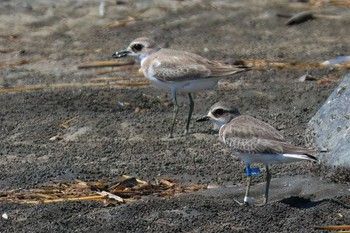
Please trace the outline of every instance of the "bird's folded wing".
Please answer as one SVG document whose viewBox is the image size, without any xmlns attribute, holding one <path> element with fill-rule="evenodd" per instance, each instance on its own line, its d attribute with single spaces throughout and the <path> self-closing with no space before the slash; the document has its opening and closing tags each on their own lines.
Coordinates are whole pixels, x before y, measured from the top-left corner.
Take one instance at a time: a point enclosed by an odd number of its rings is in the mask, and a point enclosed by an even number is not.
<svg viewBox="0 0 350 233">
<path fill-rule="evenodd" d="M 286 154 L 298 154 L 309 155 L 307 156 L 314 160 L 317 160 L 317 158 L 312 156 L 318 152 L 312 149 L 295 146 L 288 143 L 282 143 L 279 145 L 283 147 L 283 152 Z"/>
<path fill-rule="evenodd" d="M 228 124 L 224 125 L 220 130 L 219 136 L 226 145 L 232 149 L 238 152 L 247 153 L 279 153 L 283 152 L 283 147 L 279 144 L 285 142 L 284 137 L 275 129 L 270 125 L 257 119 L 250 116 L 244 116 L 244 115 L 234 119 Z"/>
<path fill-rule="evenodd" d="M 271 125 L 249 116 L 242 116 L 232 120 L 230 123 L 224 126 L 220 130 L 220 137 L 228 147 L 235 151 L 243 153 L 278 154 L 303 154 L 308 155 L 312 154 L 313 150 L 305 148 L 294 146 L 286 142 L 281 134 L 275 129 Z"/>
<path fill-rule="evenodd" d="M 243 138 L 254 138 L 254 137 L 263 139 L 267 139 L 275 141 L 280 141 L 284 142 L 285 140 L 283 136 L 276 129 L 270 125 L 262 121 L 248 115 L 242 115 L 230 121 L 230 123 L 224 126 L 222 132 L 226 134 L 224 136 L 228 138 L 237 136 Z"/>
<path fill-rule="evenodd" d="M 212 64 L 208 64 L 207 67 L 211 72 L 211 76 L 214 77 L 219 77 L 226 76 L 238 73 L 245 71 L 247 71 L 247 68 L 235 67 L 237 66 L 223 64 L 214 62 L 209 62 Z"/>
<path fill-rule="evenodd" d="M 283 148 L 277 143 L 273 141 L 264 139 L 260 139 L 255 137 L 247 138 L 235 137 L 225 138 L 224 143 L 232 150 L 241 153 L 263 154 L 278 154 L 283 153 Z"/>
<path fill-rule="evenodd" d="M 224 64 L 217 62 L 209 60 L 196 54 L 180 51 L 169 49 L 163 49 L 160 53 L 156 53 L 151 55 L 147 60 L 147 66 L 151 66 L 153 76 L 161 81 L 178 81 L 193 80 L 207 78 L 216 78 L 233 74 L 244 71 L 247 69 Z"/>
<path fill-rule="evenodd" d="M 187 63 L 182 64 L 181 66 L 173 64 L 173 62 L 169 62 L 162 60 L 162 62 L 155 66 L 151 68 L 153 68 L 152 72 L 154 77 L 161 81 L 167 82 L 176 81 L 181 81 L 201 79 L 205 78 L 210 77 L 211 73 L 209 69 L 208 69 L 203 65 L 199 64 Z"/>
<path fill-rule="evenodd" d="M 295 146 L 290 144 L 286 142 L 275 141 L 271 140 L 265 140 L 267 139 L 263 140 L 259 140 L 260 142 L 256 144 L 258 145 L 257 149 L 258 151 L 262 151 L 263 153 L 282 154 L 301 155 L 305 155 L 305 159 L 317 161 L 317 158 L 312 155 L 317 151 L 312 150 L 312 149 Z"/>
</svg>

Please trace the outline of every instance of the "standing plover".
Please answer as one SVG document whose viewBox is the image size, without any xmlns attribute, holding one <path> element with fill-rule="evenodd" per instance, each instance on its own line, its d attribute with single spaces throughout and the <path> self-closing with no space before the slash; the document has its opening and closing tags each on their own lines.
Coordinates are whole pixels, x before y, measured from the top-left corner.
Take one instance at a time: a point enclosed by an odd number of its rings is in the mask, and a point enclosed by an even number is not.
<svg viewBox="0 0 350 233">
<path fill-rule="evenodd" d="M 188 52 L 162 48 L 152 40 L 148 38 L 143 37 L 133 40 L 126 50 L 118 51 L 111 56 L 114 58 L 119 58 L 127 56 L 135 57 L 137 61 L 141 63 L 141 70 L 148 79 L 157 86 L 162 88 L 169 89 L 171 93 L 174 105 L 172 121 L 170 128 L 170 137 L 172 137 L 178 111 L 178 105 L 176 97 L 177 92 L 183 91 L 188 93 L 189 101 L 189 112 L 187 120 L 186 127 L 184 134 L 187 134 L 189 130 L 189 126 L 193 110 L 194 104 L 191 92 L 202 90 L 215 86 L 220 79 L 247 70 L 247 68 L 224 64 L 206 59 L 198 55 Z"/>
<path fill-rule="evenodd" d="M 261 163 L 265 165 L 266 171 L 266 184 L 263 204 L 266 204 L 268 200 L 269 187 L 271 178 L 271 174 L 269 170 L 269 165 L 279 163 L 283 163 L 294 162 L 304 160 L 317 161 L 317 158 L 312 155 L 315 151 L 311 149 L 294 146 L 286 142 L 284 138 L 275 128 L 268 124 L 250 116 L 241 114 L 235 106 L 228 102 L 221 101 L 216 103 L 210 108 L 209 113 L 201 118 L 197 119 L 197 122 L 206 121 L 210 121 L 215 123 L 220 127 L 219 134 L 219 139 L 237 156 L 246 163 L 247 186 L 244 201 L 245 204 L 252 204 L 253 199 L 249 196 L 251 181 L 251 175 L 260 174 L 259 168 L 250 168 L 250 165 L 256 163 Z"/>
</svg>

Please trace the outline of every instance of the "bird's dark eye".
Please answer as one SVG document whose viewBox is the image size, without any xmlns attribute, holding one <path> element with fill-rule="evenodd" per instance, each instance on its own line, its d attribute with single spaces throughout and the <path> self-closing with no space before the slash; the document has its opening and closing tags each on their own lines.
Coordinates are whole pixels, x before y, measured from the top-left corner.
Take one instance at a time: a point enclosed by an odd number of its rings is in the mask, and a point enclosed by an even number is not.
<svg viewBox="0 0 350 233">
<path fill-rule="evenodd" d="M 216 109 L 213 113 L 214 116 L 217 117 L 223 115 L 224 111 L 223 109 Z"/>
<path fill-rule="evenodd" d="M 132 49 L 134 52 L 138 52 L 142 50 L 143 46 L 142 44 L 135 44 L 132 46 Z"/>
</svg>

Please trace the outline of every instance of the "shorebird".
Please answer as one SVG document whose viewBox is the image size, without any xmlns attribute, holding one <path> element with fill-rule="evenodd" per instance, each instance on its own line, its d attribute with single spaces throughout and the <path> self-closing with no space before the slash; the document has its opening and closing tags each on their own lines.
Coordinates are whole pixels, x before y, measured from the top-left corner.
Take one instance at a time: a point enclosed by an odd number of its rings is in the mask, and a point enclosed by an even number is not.
<svg viewBox="0 0 350 233">
<path fill-rule="evenodd" d="M 150 39 L 145 37 L 141 37 L 132 41 L 126 50 L 118 51 L 111 56 L 114 58 L 119 58 L 129 56 L 134 57 L 141 65 L 141 69 L 143 73 L 152 83 L 161 88 L 170 90 L 174 106 L 172 120 L 170 127 L 170 133 L 169 138 L 173 137 L 173 133 L 179 106 L 178 105 L 176 95 L 179 92 L 187 92 L 189 100 L 189 111 L 184 135 L 188 133 L 193 110 L 194 106 L 194 102 L 192 97 L 191 92 L 198 91 L 205 89 L 211 88 L 217 84 L 220 79 L 241 72 L 246 71 L 247 67 L 242 67 L 224 64 L 215 61 L 211 61 L 198 55 L 188 52 L 170 49 L 161 48 L 157 43 Z"/>
<path fill-rule="evenodd" d="M 214 104 L 210 109 L 207 115 L 197 119 L 197 122 L 208 121 L 213 122 L 219 126 L 219 139 L 238 157 L 245 162 L 246 167 L 247 183 L 244 200 L 244 204 L 249 205 L 253 204 L 253 198 L 249 196 L 252 175 L 260 174 L 259 168 L 251 168 L 250 165 L 256 163 L 261 163 L 265 165 L 266 171 L 266 184 L 263 202 L 264 206 L 268 201 L 269 187 L 271 179 L 271 174 L 269 168 L 270 164 L 295 162 L 303 160 L 317 161 L 317 158 L 312 155 L 315 151 L 311 149 L 295 146 L 287 143 L 283 136 L 272 126 L 251 116 L 245 115 L 241 115 L 238 109 L 232 103 L 222 101 Z"/>
</svg>

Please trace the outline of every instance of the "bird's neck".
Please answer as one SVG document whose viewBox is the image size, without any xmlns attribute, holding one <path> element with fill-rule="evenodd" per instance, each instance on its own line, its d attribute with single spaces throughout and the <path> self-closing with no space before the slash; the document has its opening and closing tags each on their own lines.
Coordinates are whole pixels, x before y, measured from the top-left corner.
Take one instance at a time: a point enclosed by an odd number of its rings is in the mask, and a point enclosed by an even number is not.
<svg viewBox="0 0 350 233">
<path fill-rule="evenodd" d="M 219 121 L 215 121 L 216 124 L 219 128 L 220 130 L 225 124 L 226 126 L 227 122 Z"/>
<path fill-rule="evenodd" d="M 161 48 L 158 49 L 150 50 L 143 54 L 141 54 L 138 58 L 137 56 L 137 61 L 140 62 L 141 66 L 143 64 L 141 63 L 145 61 L 145 59 L 146 59 L 151 55 L 159 51 Z"/>
<path fill-rule="evenodd" d="M 150 55 L 148 54 L 143 54 L 139 56 L 139 58 L 138 56 L 136 60 L 142 65 L 143 61 Z"/>
</svg>

